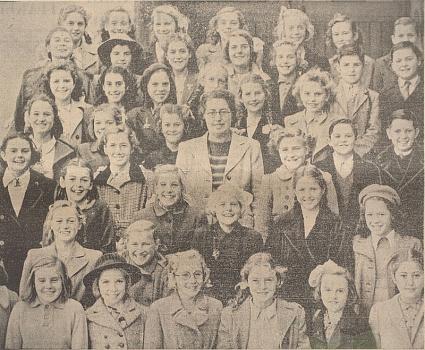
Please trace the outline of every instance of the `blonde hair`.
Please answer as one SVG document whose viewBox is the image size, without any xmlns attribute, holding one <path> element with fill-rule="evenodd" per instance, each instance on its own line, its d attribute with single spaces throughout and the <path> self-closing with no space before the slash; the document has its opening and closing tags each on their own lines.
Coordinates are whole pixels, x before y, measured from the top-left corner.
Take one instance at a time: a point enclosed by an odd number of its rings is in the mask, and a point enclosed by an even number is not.
<svg viewBox="0 0 425 350">
<path fill-rule="evenodd" d="M 286 18 L 291 17 L 295 17 L 299 19 L 304 26 L 306 31 L 306 36 L 304 41 L 310 41 L 314 36 L 314 27 L 306 13 L 298 9 L 289 9 L 282 5 L 280 12 L 277 25 L 274 30 L 275 37 L 279 40 L 284 39 L 286 35 L 284 31 Z"/>
</svg>

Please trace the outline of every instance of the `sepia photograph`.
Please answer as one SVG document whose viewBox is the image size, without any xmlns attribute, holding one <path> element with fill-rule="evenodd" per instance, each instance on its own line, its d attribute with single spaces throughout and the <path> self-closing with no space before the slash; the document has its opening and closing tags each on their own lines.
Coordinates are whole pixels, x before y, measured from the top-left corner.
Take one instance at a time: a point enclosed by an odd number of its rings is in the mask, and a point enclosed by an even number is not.
<svg viewBox="0 0 425 350">
<path fill-rule="evenodd" d="M 424 349 L 424 0 L 313 0 L 35 1 L 0 1 L 0 102 L 0 349 Z"/>
</svg>

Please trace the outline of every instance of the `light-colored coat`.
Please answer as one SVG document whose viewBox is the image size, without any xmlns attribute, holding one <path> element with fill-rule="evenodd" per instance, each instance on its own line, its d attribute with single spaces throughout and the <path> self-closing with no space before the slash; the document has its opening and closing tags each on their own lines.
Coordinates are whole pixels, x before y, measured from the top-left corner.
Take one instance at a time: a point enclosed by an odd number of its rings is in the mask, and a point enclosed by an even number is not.
<svg viewBox="0 0 425 350">
<path fill-rule="evenodd" d="M 217 345 L 217 349 L 246 349 L 248 345 L 251 314 L 250 302 L 248 298 L 242 303 L 238 309 L 234 310 L 230 307 L 226 307 L 222 312 Z M 277 299 L 277 314 L 279 330 L 280 348 L 294 349 L 295 348 L 310 348 L 310 343 L 306 334 L 305 313 L 302 307 L 295 303 L 291 303 L 281 299 Z"/>
<path fill-rule="evenodd" d="M 83 282 L 83 277 L 94 268 L 95 263 L 102 254 L 102 252 L 82 247 L 78 242 L 75 242 L 74 249 L 72 253 L 72 256 L 66 264 L 67 274 L 71 281 L 72 287 L 70 297 L 81 302 L 85 289 Z M 29 250 L 27 257 L 24 263 L 20 285 L 19 291 L 21 296 L 23 293 L 33 265 L 39 258 L 46 256 L 52 256 L 56 257 L 58 256 L 55 244 L 53 242 L 51 245 L 42 248 Z"/>
<path fill-rule="evenodd" d="M 264 174 L 263 162 L 260 145 L 257 141 L 232 133 L 231 142 L 226 166 L 224 174 L 223 183 L 230 183 L 241 188 L 246 191 L 252 193 L 254 198 L 252 208 L 255 214 L 257 199 L 258 199 L 262 178 Z M 204 209 L 208 198 L 212 192 L 212 174 L 208 151 L 208 131 L 203 136 L 180 143 L 176 162 L 176 166 L 183 171 L 186 188 L 186 192 L 198 203 L 198 207 Z M 253 221 L 247 219 L 246 224 L 253 228 Z M 243 219 L 250 213 L 247 213 Z"/>
<path fill-rule="evenodd" d="M 177 293 L 173 294 L 165 298 L 157 300 L 151 305 L 146 323 L 144 349 L 210 349 L 215 348 L 222 307 L 222 303 L 216 299 L 206 296 L 201 296 L 196 300 L 195 311 L 198 321 L 190 314 L 186 310 L 183 306 Z"/>
<path fill-rule="evenodd" d="M 119 322 L 115 319 L 107 309 L 101 298 L 99 298 L 94 305 L 87 309 L 86 313 L 88 325 L 89 341 L 89 347 L 93 349 L 138 349 L 142 348 L 144 331 L 144 326 L 146 319 L 147 307 L 139 304 L 132 299 L 127 299 L 126 303 L 127 308 L 123 316 L 125 319 L 125 327 L 121 326 Z"/>
<path fill-rule="evenodd" d="M 335 101 L 331 108 L 331 112 L 332 114 L 341 118 L 347 118 L 351 120 L 356 131 L 357 135 L 354 147 L 355 152 L 362 157 L 372 149 L 379 139 L 380 135 L 381 125 L 380 119 L 379 94 L 372 90 L 365 88 L 360 88 L 358 93 L 355 97 L 355 104 L 352 113 L 347 112 L 347 100 L 342 85 L 338 84 Z"/>
<path fill-rule="evenodd" d="M 376 283 L 376 272 L 377 274 L 375 252 L 372 243 L 372 239 L 370 235 L 365 238 L 358 235 L 353 238 L 353 248 L 355 260 L 355 283 L 360 303 L 363 309 L 362 311 L 368 314 L 373 303 Z M 423 250 L 422 245 L 419 239 L 409 236 L 402 236 L 396 232 L 394 241 L 396 246 L 392 247 L 393 253 L 388 257 L 387 262 L 389 262 L 391 258 L 397 251 L 405 249 L 414 248 L 419 251 Z M 391 273 L 388 270 L 388 286 L 389 296 L 391 297 L 395 295 L 396 287 L 391 277 Z M 389 267 L 389 263 L 387 265 L 387 270 Z"/>
<path fill-rule="evenodd" d="M 412 330 L 412 338 L 410 338 L 407 328 L 403 319 L 402 311 L 399 302 L 399 293 L 389 300 L 377 303 L 373 306 L 370 313 L 369 322 L 376 342 L 377 348 L 390 349 L 424 349 L 424 313 L 422 308 L 415 319 L 414 326 Z"/>
</svg>

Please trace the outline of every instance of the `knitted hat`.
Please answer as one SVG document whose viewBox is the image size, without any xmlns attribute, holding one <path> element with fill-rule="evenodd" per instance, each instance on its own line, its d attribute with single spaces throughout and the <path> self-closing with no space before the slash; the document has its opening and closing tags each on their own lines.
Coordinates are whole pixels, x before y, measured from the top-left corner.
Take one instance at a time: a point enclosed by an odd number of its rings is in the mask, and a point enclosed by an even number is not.
<svg viewBox="0 0 425 350">
<path fill-rule="evenodd" d="M 131 283 L 133 284 L 139 281 L 141 277 L 141 272 L 137 267 L 126 262 L 124 258 L 116 253 L 109 253 L 105 254 L 98 259 L 92 271 L 85 275 L 83 279 L 84 284 L 86 288 L 91 289 L 94 280 L 100 276 L 101 272 L 111 269 L 124 269 L 131 277 Z"/>
<path fill-rule="evenodd" d="M 360 205 L 364 205 L 367 200 L 373 197 L 383 198 L 399 206 L 400 204 L 400 198 L 398 194 L 392 187 L 385 185 L 376 184 L 372 184 L 363 189 L 360 193 L 358 198 Z"/>
</svg>

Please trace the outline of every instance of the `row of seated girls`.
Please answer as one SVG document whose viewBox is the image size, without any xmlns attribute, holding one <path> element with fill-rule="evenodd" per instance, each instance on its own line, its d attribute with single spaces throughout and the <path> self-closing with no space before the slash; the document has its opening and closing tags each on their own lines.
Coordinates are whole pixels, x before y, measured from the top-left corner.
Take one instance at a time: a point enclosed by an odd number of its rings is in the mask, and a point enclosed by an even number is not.
<svg viewBox="0 0 425 350">
<path fill-rule="evenodd" d="M 275 30 L 276 42 L 266 43 L 251 34 L 240 9 L 223 7 L 210 21 L 206 42 L 196 49 L 188 35 L 190 20 L 171 4 L 154 7 L 151 18 L 152 44 L 144 48 L 134 39 L 135 26 L 126 10 L 118 6 L 105 14 L 97 50 L 86 30 L 89 18 L 83 7 L 69 4 L 61 10 L 57 24 L 45 38 L 46 60 L 24 73 L 10 130 L 1 142 L 0 189 L 0 348 L 107 348 L 423 348 L 423 145 L 423 87 L 422 54 L 418 29 L 412 18 L 403 17 L 395 20 L 390 53 L 376 60 L 363 53 L 362 37 L 356 23 L 347 15 L 335 14 L 329 23 L 325 39 L 336 54 L 329 58 L 317 54 L 308 43 L 314 40 L 314 27 L 304 11 L 282 7 Z"/>
</svg>

